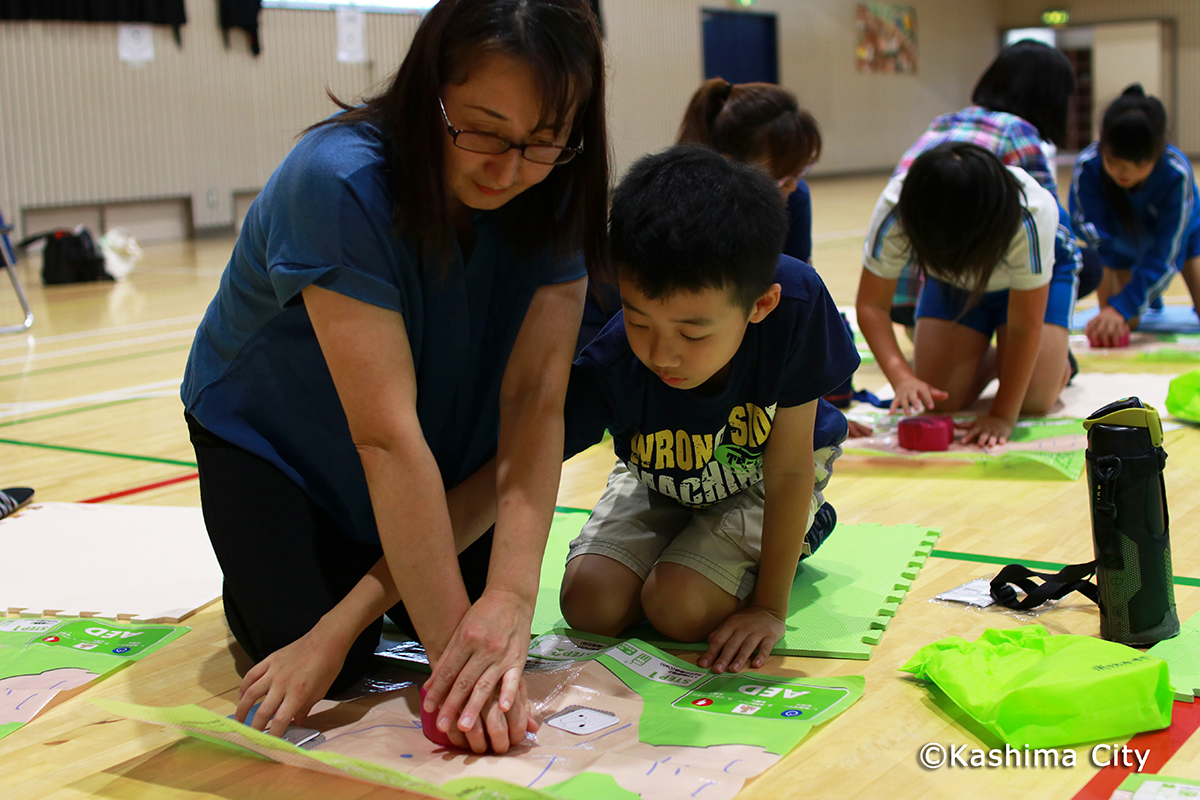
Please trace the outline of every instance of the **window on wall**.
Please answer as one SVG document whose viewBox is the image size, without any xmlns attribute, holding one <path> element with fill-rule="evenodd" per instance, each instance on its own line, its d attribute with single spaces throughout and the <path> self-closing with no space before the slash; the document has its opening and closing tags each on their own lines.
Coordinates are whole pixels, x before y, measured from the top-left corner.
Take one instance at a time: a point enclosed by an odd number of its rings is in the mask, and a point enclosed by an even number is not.
<svg viewBox="0 0 1200 800">
<path fill-rule="evenodd" d="M 356 2 L 352 0 L 262 0 L 262 7 L 267 8 L 281 8 L 327 10 L 339 8 L 354 8 L 362 11 L 400 13 L 424 13 L 435 5 L 437 0 L 363 0 Z"/>
</svg>

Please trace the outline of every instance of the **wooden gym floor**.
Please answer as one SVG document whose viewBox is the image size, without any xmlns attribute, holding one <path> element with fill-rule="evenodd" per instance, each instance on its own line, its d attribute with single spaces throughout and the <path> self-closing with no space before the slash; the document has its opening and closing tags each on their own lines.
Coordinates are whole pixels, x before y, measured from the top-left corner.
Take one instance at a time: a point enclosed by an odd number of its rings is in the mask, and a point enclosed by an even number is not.
<svg viewBox="0 0 1200 800">
<path fill-rule="evenodd" d="M 0 486 L 35 486 L 39 501 L 82 501 L 197 506 L 199 491 L 177 391 L 193 332 L 216 288 L 233 240 L 206 240 L 146 247 L 146 259 L 125 283 L 41 288 L 36 273 L 37 257 L 24 261 L 19 273 L 35 307 L 36 320 L 30 333 L 0 337 Z M 105 697 L 165 707 L 195 703 L 225 715 L 233 712 L 239 678 L 219 600 L 187 620 L 194 631 L 165 649 L 84 688 L 0 742 L 0 796 L 9 800 L 57 798 L 258 798 L 265 800 L 392 798 L 412 795 L 235 755 L 158 727 L 113 717 L 85 700 Z M 932 701 L 929 690 L 896 671 L 920 646 L 947 635 L 975 638 L 987 627 L 1012 627 L 1026 620 L 929 602 L 934 595 L 977 577 L 995 575 L 995 564 L 931 557 L 870 661 L 772 657 L 762 672 L 783 675 L 866 675 L 866 693 L 859 703 L 815 733 L 773 769 L 747 786 L 740 798 L 958 798 L 969 792 L 980 797 L 1109 797 L 1097 776 L 1084 745 L 1073 768 L 923 770 L 917 750 L 928 742 L 986 748 L 962 715 Z M 839 461 L 828 494 L 843 522 L 914 523 L 942 529 L 938 549 L 994 557 L 1072 563 L 1091 560 L 1091 543 L 1086 481 L 980 478 L 971 468 L 887 466 Z M 815 263 L 839 304 L 852 304 L 860 267 L 861 238 L 885 175 L 813 181 Z M 1175 574 L 1200 578 L 1200 539 L 1193 535 L 1200 504 L 1200 430 L 1184 429 L 1166 435 L 1168 486 Z M 601 445 L 564 466 L 559 505 L 591 508 L 613 461 Z M 1097 635 L 1098 609 L 1077 595 L 1036 619 L 1052 631 Z M 1199 734 L 1185 741 L 1157 772 L 1200 779 Z M 1181 620 L 1200 610 L 1200 587 L 1175 587 Z M 0 285 L 0 325 L 20 316 L 8 285 Z M 855 379 L 858 387 L 877 388 L 883 381 L 875 366 L 865 366 Z M 1118 365 L 1090 359 L 1084 370 L 1122 371 Z M 1181 372 L 1179 366 L 1144 364 L 1140 371 Z M 30 569 L 53 568 L 51 555 Z M 1158 743 L 1154 755 L 1168 757 L 1167 744 Z"/>
</svg>

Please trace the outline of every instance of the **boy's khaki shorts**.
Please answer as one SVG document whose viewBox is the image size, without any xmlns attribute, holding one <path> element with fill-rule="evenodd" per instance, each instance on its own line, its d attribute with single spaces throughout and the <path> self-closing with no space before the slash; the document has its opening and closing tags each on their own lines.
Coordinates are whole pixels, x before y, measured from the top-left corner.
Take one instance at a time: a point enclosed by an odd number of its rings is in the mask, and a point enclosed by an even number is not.
<svg viewBox="0 0 1200 800">
<path fill-rule="evenodd" d="M 606 489 L 578 537 L 571 542 L 567 560 L 586 554 L 606 555 L 629 568 L 644 581 L 657 561 L 677 563 L 696 571 L 739 600 L 748 596 L 755 585 L 761 553 L 764 494 L 762 481 L 714 505 L 693 509 L 647 487 L 632 476 L 623 461 L 618 460 L 610 475 Z M 838 446 L 815 451 L 816 481 L 805 526 L 806 533 L 811 527 L 816 513 L 824 502 L 821 490 L 827 485 L 834 460 L 842 453 Z M 804 555 L 812 554 L 808 541 L 803 544 Z"/>
</svg>

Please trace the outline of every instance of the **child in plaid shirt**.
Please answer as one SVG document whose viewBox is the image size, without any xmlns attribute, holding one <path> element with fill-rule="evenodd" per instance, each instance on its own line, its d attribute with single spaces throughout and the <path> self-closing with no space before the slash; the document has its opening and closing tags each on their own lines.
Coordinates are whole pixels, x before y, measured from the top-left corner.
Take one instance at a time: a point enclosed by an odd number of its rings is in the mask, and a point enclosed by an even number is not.
<svg viewBox="0 0 1200 800">
<path fill-rule="evenodd" d="M 1069 62 L 1060 51 L 1039 42 L 1025 40 L 1005 48 L 983 74 L 973 91 L 971 107 L 936 118 L 927 131 L 907 150 L 894 171 L 893 178 L 907 173 L 913 161 L 924 152 L 946 142 L 958 141 L 975 144 L 997 155 L 1004 164 L 1021 168 L 1052 194 L 1057 194 L 1055 175 L 1046 154 L 1044 141 L 1061 145 L 1065 142 L 1067 101 L 1074 87 L 1074 74 Z M 922 281 L 914 268 L 906 267 L 899 278 L 892 304 L 892 319 L 908 327 L 914 326 L 914 315 Z"/>
</svg>

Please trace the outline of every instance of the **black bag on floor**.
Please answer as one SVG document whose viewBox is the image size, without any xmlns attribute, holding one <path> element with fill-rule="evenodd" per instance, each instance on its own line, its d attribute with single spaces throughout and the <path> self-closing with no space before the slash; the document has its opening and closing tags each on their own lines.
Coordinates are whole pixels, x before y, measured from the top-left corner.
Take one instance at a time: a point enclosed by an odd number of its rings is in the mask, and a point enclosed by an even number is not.
<svg viewBox="0 0 1200 800">
<path fill-rule="evenodd" d="M 32 235 L 22 240 L 17 246 L 21 249 L 44 238 L 45 244 L 42 253 L 42 279 L 44 284 L 50 285 L 109 280 L 114 280 L 105 270 L 104 257 L 87 228 L 80 227 L 75 232 L 59 229 Z"/>
</svg>

